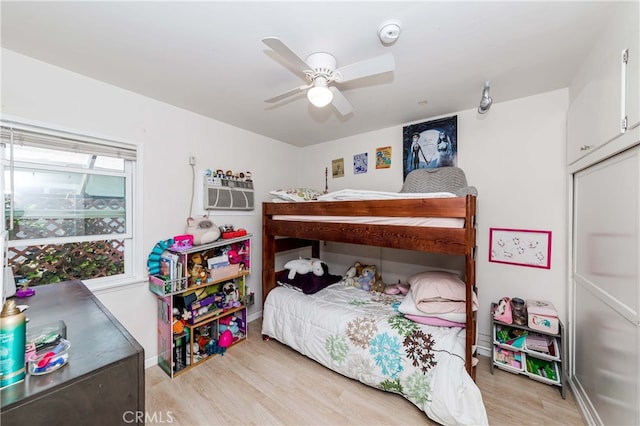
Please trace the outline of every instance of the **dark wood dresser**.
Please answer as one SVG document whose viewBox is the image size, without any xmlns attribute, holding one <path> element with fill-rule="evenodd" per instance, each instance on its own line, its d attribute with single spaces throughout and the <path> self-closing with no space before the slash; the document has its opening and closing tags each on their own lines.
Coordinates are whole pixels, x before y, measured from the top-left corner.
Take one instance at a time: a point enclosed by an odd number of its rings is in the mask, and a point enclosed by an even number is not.
<svg viewBox="0 0 640 426">
<path fill-rule="evenodd" d="M 145 392 L 144 349 L 80 280 L 34 287 L 37 294 L 28 298 L 16 299 L 17 304 L 25 304 L 30 306 L 25 313 L 28 319 L 27 329 L 63 320 L 66 325 L 66 335 L 71 344 L 68 365 L 45 375 L 27 375 L 24 381 L 0 390 L 1 408 L 0 422 L 2 426 L 19 425 L 61 425 L 78 424 L 107 425 L 144 423 Z"/>
</svg>

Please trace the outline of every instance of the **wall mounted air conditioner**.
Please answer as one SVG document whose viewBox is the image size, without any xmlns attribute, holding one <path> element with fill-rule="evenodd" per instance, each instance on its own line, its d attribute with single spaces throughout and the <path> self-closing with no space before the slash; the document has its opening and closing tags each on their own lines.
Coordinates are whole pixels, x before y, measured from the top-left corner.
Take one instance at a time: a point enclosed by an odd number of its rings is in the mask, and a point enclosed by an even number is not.
<svg viewBox="0 0 640 426">
<path fill-rule="evenodd" d="M 205 210 L 254 210 L 254 197 L 253 182 L 208 176 L 204 176 L 204 184 L 203 197 Z"/>
</svg>

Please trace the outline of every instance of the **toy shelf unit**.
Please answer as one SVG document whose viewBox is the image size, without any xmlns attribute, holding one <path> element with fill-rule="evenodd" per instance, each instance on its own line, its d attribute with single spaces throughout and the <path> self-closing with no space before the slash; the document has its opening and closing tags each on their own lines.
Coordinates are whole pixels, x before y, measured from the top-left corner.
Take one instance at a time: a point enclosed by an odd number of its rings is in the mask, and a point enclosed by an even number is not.
<svg viewBox="0 0 640 426">
<path fill-rule="evenodd" d="M 563 342 L 564 330 L 563 324 L 559 322 L 558 333 L 554 334 L 532 329 L 525 325 L 509 324 L 494 319 L 493 315 L 495 304 L 491 305 L 491 319 L 493 338 L 491 373 L 494 374 L 494 367 L 516 374 L 522 374 L 541 382 L 559 387 L 562 398 L 566 398 L 565 389 L 566 379 L 562 361 L 566 359 L 564 349 L 565 343 Z"/>
<path fill-rule="evenodd" d="M 221 353 L 247 338 L 247 307 L 250 295 L 246 283 L 246 278 L 250 272 L 251 233 L 241 237 L 221 240 L 180 250 L 176 249 L 166 249 L 162 256 L 167 259 L 169 269 L 163 269 L 164 275 L 153 275 L 149 277 L 149 289 L 157 296 L 158 364 L 172 378 Z M 221 336 L 228 340 L 227 329 L 232 335 L 231 341 L 222 342 Z"/>
</svg>

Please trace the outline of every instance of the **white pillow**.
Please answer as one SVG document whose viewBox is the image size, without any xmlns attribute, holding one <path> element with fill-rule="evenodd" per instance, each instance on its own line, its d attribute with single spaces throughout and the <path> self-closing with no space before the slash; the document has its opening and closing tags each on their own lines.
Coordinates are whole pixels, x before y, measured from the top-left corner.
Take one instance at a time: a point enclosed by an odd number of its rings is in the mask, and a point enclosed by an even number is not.
<svg viewBox="0 0 640 426">
<path fill-rule="evenodd" d="M 415 300 L 430 299 L 437 299 L 449 301 L 465 301 L 466 297 L 466 284 L 454 273 L 443 271 L 427 271 L 411 276 L 408 280 Z"/>
<path fill-rule="evenodd" d="M 423 312 L 431 313 L 454 312 L 465 312 L 466 288 L 466 283 L 460 279 L 458 275 L 450 272 L 442 271 L 427 271 L 411 276 L 408 280 L 416 307 Z M 472 310 L 478 310 L 478 303 L 476 294 L 472 291 Z"/>
<path fill-rule="evenodd" d="M 273 190 L 268 193 L 273 195 L 283 200 L 288 201 L 292 201 L 296 202 L 303 201 L 309 201 L 316 200 L 323 192 L 314 189 L 306 188 L 290 188 L 288 189 L 283 189 Z"/>
</svg>

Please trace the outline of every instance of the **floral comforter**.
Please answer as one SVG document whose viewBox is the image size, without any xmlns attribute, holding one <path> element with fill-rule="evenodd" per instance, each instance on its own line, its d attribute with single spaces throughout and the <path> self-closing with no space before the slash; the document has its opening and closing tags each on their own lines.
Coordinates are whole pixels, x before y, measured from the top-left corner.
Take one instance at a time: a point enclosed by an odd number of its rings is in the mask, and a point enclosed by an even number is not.
<svg viewBox="0 0 640 426">
<path fill-rule="evenodd" d="M 393 308 L 401 301 L 402 296 L 379 295 L 337 283 L 310 296 L 289 288 L 277 287 L 269 293 L 263 311 L 262 334 L 276 339 L 308 357 L 345 376 L 383 390 L 401 394 L 435 421 L 447 425 L 462 424 L 471 425 L 483 425 L 488 423 L 485 409 L 479 389 L 465 370 L 464 359 L 465 329 L 456 327 L 437 327 L 419 324 L 405 318 Z"/>
</svg>

